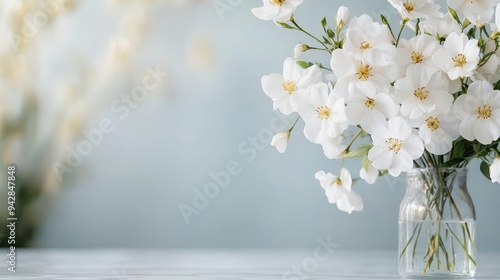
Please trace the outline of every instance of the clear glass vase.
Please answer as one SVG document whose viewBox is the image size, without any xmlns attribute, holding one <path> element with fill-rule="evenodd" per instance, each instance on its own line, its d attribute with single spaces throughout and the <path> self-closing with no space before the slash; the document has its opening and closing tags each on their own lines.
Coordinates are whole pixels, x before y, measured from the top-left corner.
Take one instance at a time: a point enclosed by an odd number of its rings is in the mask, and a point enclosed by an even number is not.
<svg viewBox="0 0 500 280">
<path fill-rule="evenodd" d="M 476 269 L 475 224 L 475 208 L 467 189 L 467 168 L 440 168 L 436 169 L 414 169 L 406 174 L 406 194 L 401 203 L 399 217 L 399 272 L 402 276 L 412 278 L 468 278 L 474 276 Z"/>
</svg>

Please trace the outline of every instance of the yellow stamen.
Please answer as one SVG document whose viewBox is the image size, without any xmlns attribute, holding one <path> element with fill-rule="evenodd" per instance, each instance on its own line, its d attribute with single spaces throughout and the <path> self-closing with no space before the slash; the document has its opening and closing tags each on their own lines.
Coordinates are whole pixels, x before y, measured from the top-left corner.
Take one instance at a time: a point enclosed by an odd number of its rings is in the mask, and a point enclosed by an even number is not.
<svg viewBox="0 0 500 280">
<path fill-rule="evenodd" d="M 288 94 L 292 94 L 296 89 L 296 85 L 295 82 L 291 81 L 287 81 L 289 80 L 286 81 L 282 83 L 283 88 Z"/>
<path fill-rule="evenodd" d="M 425 100 L 428 96 L 431 93 L 424 87 L 419 88 L 415 89 L 414 94 L 414 96 L 420 99 L 421 100 Z"/>
<path fill-rule="evenodd" d="M 367 98 L 366 102 L 365 100 L 365 106 L 372 110 L 374 109 L 372 108 L 374 108 L 376 104 L 374 99 L 370 98 Z"/>
<path fill-rule="evenodd" d="M 405 2 L 407 3 L 403 3 L 403 6 L 404 8 L 408 13 L 413 11 L 414 10 L 416 5 L 415 2 Z"/>
<path fill-rule="evenodd" d="M 413 51 L 411 55 L 411 57 L 412 61 L 416 64 L 419 64 L 423 62 L 424 58 L 423 54 L 422 53 Z"/>
<path fill-rule="evenodd" d="M 369 49 L 371 48 L 371 44 L 368 42 L 365 41 L 360 44 L 360 49 L 364 50 Z"/>
<path fill-rule="evenodd" d="M 286 0 L 270 0 L 270 4 L 274 5 L 275 6 L 282 6 Z"/>
<path fill-rule="evenodd" d="M 459 54 L 452 58 L 452 59 L 455 64 L 455 67 L 462 67 L 467 63 L 467 59 L 465 55 L 463 54 Z"/>
<path fill-rule="evenodd" d="M 480 118 L 487 119 L 491 118 L 492 114 L 492 107 L 488 105 L 481 106 L 483 107 L 478 108 L 478 117 L 476 118 Z"/>
<path fill-rule="evenodd" d="M 342 187 L 342 180 L 339 178 L 336 179 L 331 182 L 331 185 L 335 185 L 336 183 L 337 187 Z"/>
<path fill-rule="evenodd" d="M 374 69 L 368 65 L 361 64 L 361 65 L 358 69 L 357 74 L 359 79 L 364 81 L 368 80 L 369 77 L 374 76 L 371 74 L 371 70 Z"/>
<path fill-rule="evenodd" d="M 429 129 L 434 132 L 435 131 L 439 128 L 439 120 L 436 118 L 431 116 L 425 120 Z"/>
<path fill-rule="evenodd" d="M 322 120 L 328 119 L 330 116 L 330 108 L 326 106 L 321 106 L 317 108 L 316 111 L 318 114 L 318 118 Z"/>
<path fill-rule="evenodd" d="M 397 154 L 400 151 L 402 143 L 402 141 L 396 138 L 391 138 L 393 137 L 386 139 L 386 143 L 389 144 L 388 149 L 391 151 L 395 151 L 393 152 Z"/>
</svg>

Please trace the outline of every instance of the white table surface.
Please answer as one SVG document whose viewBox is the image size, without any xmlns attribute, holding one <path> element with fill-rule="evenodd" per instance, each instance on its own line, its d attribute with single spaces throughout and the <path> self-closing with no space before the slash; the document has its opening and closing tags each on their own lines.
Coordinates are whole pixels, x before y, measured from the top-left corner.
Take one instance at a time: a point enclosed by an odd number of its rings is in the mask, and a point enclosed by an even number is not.
<svg viewBox="0 0 500 280">
<path fill-rule="evenodd" d="M 0 279 L 108 279 L 123 280 L 142 279 L 189 280 L 212 279 L 344 279 L 352 280 L 359 279 L 402 279 L 397 272 L 396 251 L 348 251 L 336 250 L 322 260 L 317 259 L 313 260 L 314 252 L 306 250 L 277 250 L 263 251 L 247 250 L 231 251 L 209 250 L 202 251 L 170 250 L 93 250 L 78 249 L 50 250 L 17 250 L 17 273 L 7 272 L 5 250 L 1 250 L 3 257 L 1 262 Z M 500 253 L 480 253 L 478 257 L 478 271 L 474 279 L 500 279 Z M 291 268 L 300 266 L 304 263 L 307 267 L 307 272 L 302 266 L 302 274 L 294 274 Z M 319 265 L 314 267 L 314 261 Z"/>
</svg>

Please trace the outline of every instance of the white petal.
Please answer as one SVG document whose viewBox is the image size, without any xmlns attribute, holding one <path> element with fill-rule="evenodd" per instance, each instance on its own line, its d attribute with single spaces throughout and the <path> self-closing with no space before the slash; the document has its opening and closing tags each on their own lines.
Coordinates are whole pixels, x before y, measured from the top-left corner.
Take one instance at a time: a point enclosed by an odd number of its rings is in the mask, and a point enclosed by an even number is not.
<svg viewBox="0 0 500 280">
<path fill-rule="evenodd" d="M 500 135 L 500 129 L 496 123 L 492 120 L 484 120 L 480 118 L 479 118 L 474 129 L 474 135 L 477 140 L 481 143 L 485 145 L 488 145 L 492 143 L 492 141 L 497 139 Z"/>
<path fill-rule="evenodd" d="M 390 118 L 394 117 L 398 114 L 399 108 L 399 107 L 388 94 L 382 93 L 376 95 L 376 106 L 375 106 L 386 118 Z"/>
<path fill-rule="evenodd" d="M 498 157 L 494 159 L 489 169 L 490 173 L 490 177 L 493 183 L 498 182 L 496 183 L 500 183 L 500 157 L 499 159 Z"/>
<path fill-rule="evenodd" d="M 461 136 L 467 140 L 471 141 L 475 140 L 475 134 L 474 129 L 476 125 L 477 121 L 477 118 L 473 117 L 467 117 L 461 121 L 459 129 Z"/>
<path fill-rule="evenodd" d="M 359 175 L 361 179 L 362 179 L 369 184 L 374 184 L 376 181 L 379 175 L 379 170 L 375 168 L 369 160 L 366 160 L 367 163 L 366 164 L 367 169 L 365 169 L 365 163 L 364 165 L 360 170 Z"/>
<path fill-rule="evenodd" d="M 388 123 L 390 131 L 393 133 L 393 137 L 395 137 L 401 140 L 403 140 L 407 138 L 411 135 L 412 131 L 412 129 L 408 122 L 402 118 L 398 117 L 397 117 L 390 119 Z"/>
<path fill-rule="evenodd" d="M 351 175 L 349 171 L 345 168 L 342 168 L 339 177 L 342 183 L 342 187 L 348 191 L 351 191 L 352 181 Z"/>
<path fill-rule="evenodd" d="M 368 154 L 368 158 L 372 163 L 374 167 L 380 170 L 384 170 L 389 168 L 392 164 L 393 158 L 394 153 L 388 149 L 387 145 L 383 144 L 378 144 L 380 145 L 376 145 L 370 149 Z"/>
<path fill-rule="evenodd" d="M 271 20 L 275 19 L 279 12 L 279 7 L 277 6 L 264 6 L 262 7 L 254 8 L 251 10 L 254 15 L 258 18 L 262 20 Z"/>
<path fill-rule="evenodd" d="M 342 142 L 344 139 L 343 135 L 336 138 L 328 139 L 327 141 L 320 143 L 322 145 L 323 151 L 325 155 L 328 159 L 338 159 L 345 150 L 346 149 L 346 145 L 342 144 Z"/>
<path fill-rule="evenodd" d="M 285 80 L 284 80 L 283 76 L 282 76 L 278 74 L 270 74 L 272 75 L 267 75 L 262 77 L 261 82 L 262 87 L 265 94 L 273 100 L 273 101 L 287 94 L 284 90 L 283 85 L 282 85 Z"/>
<path fill-rule="evenodd" d="M 304 134 L 307 140 L 308 140 L 314 143 L 318 143 L 326 142 L 329 138 L 326 133 L 326 132 L 323 128 L 323 122 L 319 120 L 317 121 L 306 122 L 306 124 L 304 128 Z"/>
<path fill-rule="evenodd" d="M 329 203 L 333 204 L 338 202 L 340 200 L 345 196 L 345 191 L 344 189 L 339 187 L 334 183 L 327 187 L 325 191 L 325 195 L 327 196 Z"/>
<path fill-rule="evenodd" d="M 348 75 L 356 73 L 355 72 L 356 61 L 344 50 L 342 49 L 337 49 L 332 52 L 331 63 L 332 70 L 335 75 L 339 80 L 344 77 Z"/>
<path fill-rule="evenodd" d="M 284 131 L 286 132 L 282 132 L 278 133 L 272 138 L 271 145 L 276 147 L 277 149 L 280 153 L 284 153 L 286 150 L 288 142 L 290 136 L 290 132 L 288 131 Z"/>
<path fill-rule="evenodd" d="M 391 165 L 388 169 L 389 174 L 395 177 L 399 176 L 401 172 L 406 172 L 412 169 L 413 167 L 413 161 L 410 154 L 405 150 L 400 150 L 394 157 Z"/>
<path fill-rule="evenodd" d="M 318 171 L 315 174 L 315 178 L 318 180 L 322 180 L 326 177 L 326 173 L 322 170 Z"/>
<path fill-rule="evenodd" d="M 321 72 L 317 65 L 313 65 L 305 70 L 300 78 L 297 82 L 297 87 L 300 88 L 305 88 L 309 86 L 309 85 L 313 85 L 318 83 L 321 82 Z"/>
<path fill-rule="evenodd" d="M 362 211 L 363 209 L 363 202 L 361 197 L 356 193 L 352 191 L 345 193 L 345 196 L 337 202 L 337 208 L 342 211 L 346 212 L 350 214 L 354 211 Z"/>
<path fill-rule="evenodd" d="M 409 153 L 412 159 L 417 159 L 421 157 L 423 153 L 424 149 L 424 147 L 421 139 L 417 136 L 412 134 L 402 143 L 402 149 L 403 149 Z"/>
</svg>

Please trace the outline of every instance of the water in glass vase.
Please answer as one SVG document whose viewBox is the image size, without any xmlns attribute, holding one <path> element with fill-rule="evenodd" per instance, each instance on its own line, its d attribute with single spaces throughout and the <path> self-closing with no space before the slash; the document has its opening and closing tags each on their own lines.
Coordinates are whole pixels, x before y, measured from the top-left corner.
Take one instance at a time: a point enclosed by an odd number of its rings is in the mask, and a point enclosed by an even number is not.
<svg viewBox="0 0 500 280">
<path fill-rule="evenodd" d="M 475 225 L 475 220 L 465 221 L 399 221 L 400 238 L 399 243 L 399 271 L 403 276 L 415 278 L 428 278 L 445 276 L 447 277 L 466 278 L 474 276 L 476 268 Z"/>
</svg>

